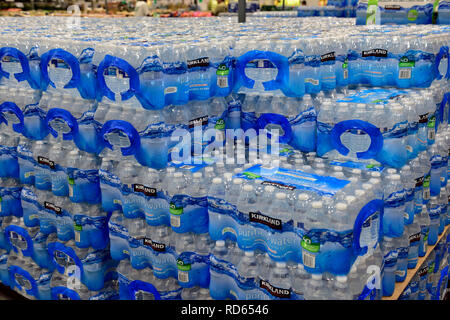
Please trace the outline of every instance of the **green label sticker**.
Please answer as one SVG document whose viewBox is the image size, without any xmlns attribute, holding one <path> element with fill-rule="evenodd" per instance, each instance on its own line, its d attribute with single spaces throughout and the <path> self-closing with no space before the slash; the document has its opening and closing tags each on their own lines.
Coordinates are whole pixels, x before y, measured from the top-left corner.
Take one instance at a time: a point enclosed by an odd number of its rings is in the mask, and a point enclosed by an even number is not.
<svg viewBox="0 0 450 320">
<path fill-rule="evenodd" d="M 82 226 L 81 225 L 77 225 L 75 222 L 74 226 L 74 230 L 77 231 L 82 231 Z"/>
<path fill-rule="evenodd" d="M 181 260 L 177 260 L 177 266 L 178 270 L 183 271 L 190 271 L 191 269 L 191 264 L 186 264 Z"/>
<path fill-rule="evenodd" d="M 430 175 L 428 175 L 424 177 L 423 186 L 423 188 L 429 188 L 430 186 L 430 181 L 431 179 Z"/>
<path fill-rule="evenodd" d="M 366 25 L 372 25 L 377 23 L 376 18 L 377 13 L 378 9 L 378 0 L 369 0 L 368 3 L 366 15 Z"/>
<path fill-rule="evenodd" d="M 72 178 L 68 178 L 68 182 L 70 185 L 74 185 L 74 179 Z"/>
<path fill-rule="evenodd" d="M 320 248 L 320 243 L 312 243 L 311 239 L 307 236 L 304 236 L 302 239 L 301 244 L 302 248 L 303 248 L 308 251 L 314 253 L 319 252 Z"/>
<path fill-rule="evenodd" d="M 408 11 L 407 16 L 408 20 L 411 21 L 415 21 L 417 19 L 418 15 L 418 11 L 414 9 L 412 9 Z"/>
<path fill-rule="evenodd" d="M 415 61 L 411 60 L 408 57 L 404 56 L 400 59 L 399 66 L 400 67 L 414 67 L 415 65 Z"/>
<path fill-rule="evenodd" d="M 250 179 L 254 179 L 261 178 L 261 176 L 250 172 L 244 172 L 243 175 L 244 175 L 248 178 Z"/>
<path fill-rule="evenodd" d="M 429 233 L 429 231 L 428 229 L 424 237 L 423 241 L 424 243 L 427 242 Z"/>
<path fill-rule="evenodd" d="M 2 201 L 2 197 L 0 195 L 0 203 Z"/>
<path fill-rule="evenodd" d="M 342 65 L 342 68 L 345 69 L 349 68 L 348 67 L 348 60 L 347 57 Z"/>
<path fill-rule="evenodd" d="M 221 76 L 228 76 L 229 74 L 229 69 L 226 64 L 220 64 L 217 69 L 216 74 L 216 75 Z"/>
<path fill-rule="evenodd" d="M 428 122 L 427 127 L 432 128 L 436 127 L 435 126 L 436 116 L 434 115 L 432 116 L 431 116 Z"/>
<path fill-rule="evenodd" d="M 433 273 L 433 272 L 435 268 L 435 262 L 432 262 L 430 266 L 429 265 L 428 273 Z"/>
<path fill-rule="evenodd" d="M 170 214 L 176 215 L 180 215 L 183 214 L 183 207 L 176 207 L 176 206 L 172 201 L 170 204 L 169 210 Z"/>
<path fill-rule="evenodd" d="M 291 151 L 290 150 L 289 148 L 285 148 L 281 150 L 280 149 L 280 154 L 287 152 Z"/>
<path fill-rule="evenodd" d="M 214 128 L 220 130 L 226 129 L 225 128 L 225 120 L 223 119 L 218 119 L 216 123 Z"/>
</svg>

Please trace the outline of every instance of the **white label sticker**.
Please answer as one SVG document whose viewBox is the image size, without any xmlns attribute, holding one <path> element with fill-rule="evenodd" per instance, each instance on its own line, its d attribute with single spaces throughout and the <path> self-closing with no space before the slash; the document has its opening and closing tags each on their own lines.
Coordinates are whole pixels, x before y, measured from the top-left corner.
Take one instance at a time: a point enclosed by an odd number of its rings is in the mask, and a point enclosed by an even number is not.
<svg viewBox="0 0 450 320">
<path fill-rule="evenodd" d="M 80 242 L 81 240 L 81 233 L 78 231 L 76 231 L 75 234 L 75 242 Z"/>
<path fill-rule="evenodd" d="M 170 218 L 170 222 L 172 227 L 180 227 L 181 223 L 180 220 L 180 216 L 175 215 L 171 215 Z"/>
<path fill-rule="evenodd" d="M 218 76 L 217 79 L 217 86 L 220 88 L 227 88 L 229 87 L 228 82 L 228 77 L 226 76 Z"/>
<path fill-rule="evenodd" d="M 303 251 L 302 258 L 304 267 L 305 266 L 311 268 L 315 268 L 315 256 L 312 254 L 306 251 Z"/>
<path fill-rule="evenodd" d="M 399 73 L 399 79 L 410 79 L 411 77 L 412 72 L 412 68 L 400 68 Z"/>
<path fill-rule="evenodd" d="M 189 273 L 185 271 L 180 271 L 179 269 L 178 274 L 178 281 L 184 283 L 190 282 L 189 281 Z"/>
<path fill-rule="evenodd" d="M 73 185 L 69 184 L 69 197 L 73 197 Z"/>
<path fill-rule="evenodd" d="M 177 87 L 168 87 L 164 89 L 164 94 L 169 94 L 177 92 Z"/>
<path fill-rule="evenodd" d="M 346 79 L 348 78 L 348 69 L 344 69 L 343 74 L 343 78 Z"/>
</svg>

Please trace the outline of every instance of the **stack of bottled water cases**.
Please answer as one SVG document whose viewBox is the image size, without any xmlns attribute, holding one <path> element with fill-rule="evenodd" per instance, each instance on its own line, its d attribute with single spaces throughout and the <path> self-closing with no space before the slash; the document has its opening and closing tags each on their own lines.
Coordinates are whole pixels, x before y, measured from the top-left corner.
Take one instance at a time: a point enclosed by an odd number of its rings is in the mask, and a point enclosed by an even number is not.
<svg viewBox="0 0 450 320">
<path fill-rule="evenodd" d="M 301 6 L 297 8 L 297 17 L 321 17 L 325 16 L 336 17 L 345 17 L 349 18 L 352 17 L 356 17 L 356 11 L 358 4 L 358 0 L 328 0 L 326 6 Z"/>
<path fill-rule="evenodd" d="M 21 19 L 2 19 L 1 51 L 2 175 L 2 246 L 8 251 L 9 283 L 18 288 L 27 279 L 24 272 L 13 282 L 16 263 L 15 255 L 37 260 L 47 286 L 43 297 L 72 298 L 100 297 L 86 292 L 116 288 L 121 299 L 356 299 L 373 299 L 391 295 L 395 282 L 405 278 L 405 262 L 412 268 L 426 245 L 433 245 L 448 222 L 446 210 L 448 138 L 447 121 L 448 65 L 446 67 L 448 28 L 435 26 L 420 29 L 414 26 L 383 28 L 353 27 L 347 19 L 272 19 L 270 26 L 265 19 L 250 19 L 246 26 L 224 19 L 171 20 L 182 31 L 173 34 L 161 33 L 168 23 L 160 19 L 128 21 L 113 27 L 104 19 L 73 20 L 29 18 L 26 26 Z M 281 154 L 265 153 L 250 141 L 244 154 L 231 154 L 223 161 L 226 150 L 220 142 L 210 157 L 200 156 L 210 141 L 181 140 L 178 131 L 194 133 L 200 128 L 213 129 L 219 138 L 228 129 L 253 129 L 271 135 L 270 128 L 281 128 Z M 62 284 L 80 279 L 79 291 Z M 70 42 L 66 30 L 52 29 L 56 25 L 70 27 Z M 407 248 L 407 258 L 398 259 L 400 248 Z M 236 141 L 246 141 L 245 134 L 241 137 L 235 132 Z M 185 160 L 192 152 L 199 161 Z M 173 156 L 183 150 L 181 160 Z"/>
<path fill-rule="evenodd" d="M 404 290 L 399 298 L 401 300 L 443 300 L 448 291 L 448 279 L 450 238 L 447 231 L 447 236 L 442 238 L 422 265 L 417 271 L 408 285 Z"/>
<path fill-rule="evenodd" d="M 445 25 L 450 23 L 449 16 L 449 10 L 450 6 L 448 1 L 397 1 L 360 1 L 356 8 L 356 25 L 373 24 L 386 24 L 393 25 L 416 24 L 440 24 Z"/>
</svg>

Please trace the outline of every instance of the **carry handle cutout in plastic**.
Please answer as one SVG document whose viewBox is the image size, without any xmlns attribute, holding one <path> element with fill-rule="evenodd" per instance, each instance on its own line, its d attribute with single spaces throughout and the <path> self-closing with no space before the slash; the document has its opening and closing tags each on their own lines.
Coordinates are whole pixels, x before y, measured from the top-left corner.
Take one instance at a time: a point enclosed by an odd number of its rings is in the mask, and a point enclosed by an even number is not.
<svg viewBox="0 0 450 320">
<path fill-rule="evenodd" d="M 162 300 L 158 291 L 152 284 L 138 280 L 135 280 L 130 283 L 128 287 L 130 296 L 132 300 L 136 300 L 136 295 L 135 297 L 136 292 L 141 291 L 141 290 L 147 292 L 151 293 L 154 297 L 154 300 Z"/>
<path fill-rule="evenodd" d="M 62 243 L 58 242 L 48 243 L 48 252 L 53 262 L 56 266 L 57 270 L 62 274 L 64 274 L 66 268 L 57 263 L 54 256 L 55 251 L 59 251 L 63 253 L 69 257 L 74 261 L 76 266 L 79 268 L 81 277 L 83 274 L 83 267 L 81 261 L 77 256 L 73 248 L 67 247 Z"/>
<path fill-rule="evenodd" d="M 11 233 L 15 233 L 25 239 L 27 246 L 25 250 L 22 250 L 22 254 L 25 256 L 32 256 L 33 250 L 33 242 L 28 233 L 24 228 L 18 226 L 12 225 L 10 225 L 6 227 L 4 231 L 6 236 L 7 241 L 10 243 L 14 251 L 14 252 L 18 253 L 19 248 L 16 248 L 13 244 L 13 242 L 11 238 Z"/>
<path fill-rule="evenodd" d="M 5 102 L 0 105 L 0 113 L 6 112 L 10 112 L 14 114 L 15 114 L 19 121 L 19 123 L 16 123 L 12 126 L 14 131 L 18 133 L 22 133 L 24 130 L 24 116 L 22 110 L 13 102 Z M 9 122 L 5 119 L 3 115 L 1 115 L 0 122 L 0 124 L 4 122 L 7 126 Z"/>
<path fill-rule="evenodd" d="M 444 75 L 440 75 L 439 66 L 440 64 L 442 59 L 446 57 L 447 59 L 447 71 L 445 76 L 448 80 L 450 77 L 450 61 L 449 48 L 448 46 L 445 46 L 441 47 L 439 52 L 436 56 L 435 65 L 434 64 L 436 77 L 439 81 Z"/>
<path fill-rule="evenodd" d="M 3 77 L 9 79 L 10 74 L 2 69 L 2 64 L 1 62 L 4 57 L 9 56 L 18 59 L 20 63 L 22 68 L 22 72 L 16 73 L 14 75 L 18 82 L 25 81 L 23 80 L 28 80 L 30 76 L 30 69 L 29 65 L 28 60 L 25 54 L 18 50 L 18 49 L 10 47 L 4 47 L 0 49 L 0 78 Z"/>
<path fill-rule="evenodd" d="M 107 68 L 111 67 L 115 67 L 121 70 L 126 73 L 129 77 L 129 83 L 130 87 L 127 91 L 120 93 L 123 101 L 127 100 L 131 98 L 140 91 L 140 85 L 139 76 L 137 72 L 127 61 L 110 55 L 106 55 L 99 65 L 97 71 L 97 78 L 98 84 L 103 96 L 106 96 L 109 100 L 115 101 L 115 93 L 110 90 L 107 85 L 104 76 L 104 72 Z"/>
<path fill-rule="evenodd" d="M 73 55 L 69 52 L 62 49 L 52 49 L 45 53 L 41 56 L 40 67 L 42 76 L 44 83 L 44 90 L 49 84 L 53 87 L 56 87 L 49 77 L 48 70 L 48 66 L 49 62 L 53 59 L 60 59 L 64 61 L 70 68 L 72 72 L 72 77 L 70 81 L 63 87 L 67 89 L 77 88 L 79 84 L 81 77 L 81 73 L 78 59 Z"/>
<path fill-rule="evenodd" d="M 103 126 L 100 134 L 104 141 L 107 147 L 113 150 L 113 147 L 110 142 L 106 139 L 106 135 L 114 130 L 117 130 L 122 132 L 128 136 L 130 142 L 130 146 L 121 148 L 122 155 L 126 156 L 135 154 L 140 146 L 140 137 L 138 131 L 128 122 L 121 120 L 108 120 Z"/>
<path fill-rule="evenodd" d="M 363 225 L 367 218 L 368 218 L 372 215 L 378 211 L 380 215 L 379 220 L 380 221 L 379 230 L 382 230 L 383 211 L 383 207 L 384 203 L 383 200 L 376 199 L 369 202 L 364 206 L 363 206 L 358 215 L 355 221 L 353 231 L 353 250 L 356 255 L 363 255 L 367 252 L 368 248 L 366 247 L 361 248 L 360 243 L 360 237 Z"/>
<path fill-rule="evenodd" d="M 260 116 L 257 120 L 256 126 L 257 130 L 261 130 L 265 129 L 267 125 L 272 124 L 279 125 L 283 129 L 284 133 L 283 135 L 279 136 L 279 143 L 288 143 L 292 138 L 292 129 L 290 124 L 287 118 L 282 115 L 273 113 L 265 113 Z M 268 131 L 267 135 L 270 140 L 271 135 Z"/>
<path fill-rule="evenodd" d="M 378 152 L 382 149 L 383 145 L 383 137 L 379 129 L 375 126 L 365 121 L 359 120 L 347 120 L 339 122 L 335 125 L 331 131 L 331 141 L 333 146 L 339 153 L 343 155 L 347 155 L 350 150 L 342 144 L 340 137 L 345 132 L 349 130 L 361 130 L 370 136 L 371 142 L 369 147 L 366 151 L 362 152 L 357 152 L 356 154 L 359 159 L 371 159 L 375 157 Z"/>
<path fill-rule="evenodd" d="M 289 77 L 289 62 L 287 58 L 277 53 L 268 51 L 252 50 L 239 57 L 236 62 L 236 66 L 238 74 L 242 81 L 244 86 L 251 89 L 254 86 L 255 82 L 254 80 L 249 78 L 245 73 L 245 67 L 249 62 L 257 59 L 261 59 L 268 60 L 274 64 L 277 67 L 278 71 L 276 78 L 262 83 L 266 91 L 270 91 L 280 89 L 284 89 L 288 87 Z"/>
<path fill-rule="evenodd" d="M 63 109 L 57 108 L 53 108 L 48 111 L 45 120 L 48 128 L 50 132 L 55 138 L 58 136 L 58 132 L 52 127 L 50 123 L 52 120 L 59 119 L 63 120 L 69 127 L 71 131 L 67 133 L 63 133 L 63 140 L 72 140 L 78 131 L 78 125 L 77 121 L 69 111 Z"/>
</svg>

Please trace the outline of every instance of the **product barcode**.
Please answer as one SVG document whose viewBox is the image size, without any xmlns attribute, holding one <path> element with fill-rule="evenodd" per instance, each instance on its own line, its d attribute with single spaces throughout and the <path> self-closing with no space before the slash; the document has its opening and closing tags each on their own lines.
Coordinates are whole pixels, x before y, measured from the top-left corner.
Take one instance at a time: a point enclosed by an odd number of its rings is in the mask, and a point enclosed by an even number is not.
<svg viewBox="0 0 450 320">
<path fill-rule="evenodd" d="M 189 276 L 188 272 L 184 271 L 178 271 L 178 281 L 184 283 L 185 283 L 189 282 Z"/>
<path fill-rule="evenodd" d="M 171 226 L 174 227 L 180 227 L 180 216 L 171 215 L 170 220 Z"/>
<path fill-rule="evenodd" d="M 343 78 L 346 79 L 348 78 L 348 69 L 344 69 L 343 74 Z"/>
<path fill-rule="evenodd" d="M 70 185 L 69 183 L 69 197 L 73 197 L 73 185 Z"/>
<path fill-rule="evenodd" d="M 431 195 L 430 194 L 430 190 L 428 189 L 424 189 L 423 194 L 423 199 L 425 200 L 429 200 Z"/>
<path fill-rule="evenodd" d="M 303 261 L 303 265 L 310 268 L 315 268 L 315 256 L 309 253 L 304 251 L 302 257 Z"/>
<path fill-rule="evenodd" d="M 75 242 L 80 242 L 81 240 L 81 236 L 80 232 L 75 232 Z"/>
<path fill-rule="evenodd" d="M 410 68 L 402 68 L 401 70 L 400 68 L 399 75 L 399 79 L 410 79 L 411 77 L 411 73 L 412 69 Z"/>
<path fill-rule="evenodd" d="M 224 76 L 221 76 L 217 77 L 217 86 L 220 88 L 227 88 L 228 86 L 228 77 Z"/>
</svg>

